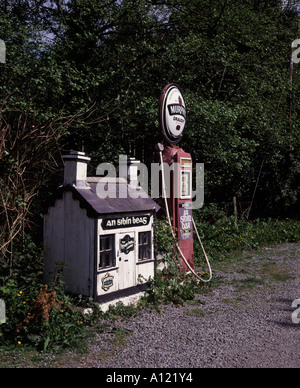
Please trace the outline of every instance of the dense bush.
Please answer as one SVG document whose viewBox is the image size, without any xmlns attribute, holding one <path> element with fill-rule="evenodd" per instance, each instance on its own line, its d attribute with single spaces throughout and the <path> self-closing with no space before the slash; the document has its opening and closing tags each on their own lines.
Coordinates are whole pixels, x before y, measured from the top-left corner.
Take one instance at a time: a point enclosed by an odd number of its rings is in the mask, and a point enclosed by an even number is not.
<svg viewBox="0 0 300 388">
<path fill-rule="evenodd" d="M 0 345 L 31 345 L 39 349 L 55 349 L 70 346 L 75 346 L 81 340 L 84 333 L 85 322 L 80 312 L 74 309 L 72 301 L 65 293 L 62 283 L 58 277 L 56 282 L 48 285 L 44 285 L 42 279 L 43 266 L 42 251 L 28 236 L 23 241 L 19 241 L 16 245 L 13 257 L 13 267 L 3 266 L 0 269 L 0 297 L 6 304 L 6 323 L 0 326 Z"/>
<path fill-rule="evenodd" d="M 199 292 L 201 288 L 206 286 L 203 284 L 199 284 L 193 276 L 188 275 L 184 272 L 180 263 L 180 257 L 174 245 L 174 240 L 167 220 L 157 220 L 155 226 L 155 254 L 161 258 L 160 265 L 160 269 L 157 269 L 154 279 L 150 279 L 150 287 L 147 296 L 141 303 L 146 302 L 146 305 L 151 305 L 157 308 L 160 304 L 172 302 L 177 305 L 184 304 L 186 301 L 194 299 L 197 292 Z"/>
</svg>

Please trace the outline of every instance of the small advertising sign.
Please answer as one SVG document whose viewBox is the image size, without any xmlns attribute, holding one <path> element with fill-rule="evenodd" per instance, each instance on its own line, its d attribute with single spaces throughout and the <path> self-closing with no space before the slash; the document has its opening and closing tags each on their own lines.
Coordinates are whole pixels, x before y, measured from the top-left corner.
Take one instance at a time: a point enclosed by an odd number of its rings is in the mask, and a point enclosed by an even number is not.
<svg viewBox="0 0 300 388">
<path fill-rule="evenodd" d="M 192 209 L 187 209 L 180 207 L 179 210 L 179 215 L 180 235 L 180 240 L 184 240 L 193 239 L 193 233 L 192 214 Z"/>
<path fill-rule="evenodd" d="M 114 276 L 113 276 L 108 273 L 107 274 L 106 276 L 102 278 L 102 288 L 104 291 L 108 291 L 114 284 Z"/>
<path fill-rule="evenodd" d="M 134 238 L 132 238 L 128 235 L 127 235 L 122 239 L 120 241 L 120 251 L 126 255 L 127 255 L 132 251 L 134 251 Z"/>
</svg>

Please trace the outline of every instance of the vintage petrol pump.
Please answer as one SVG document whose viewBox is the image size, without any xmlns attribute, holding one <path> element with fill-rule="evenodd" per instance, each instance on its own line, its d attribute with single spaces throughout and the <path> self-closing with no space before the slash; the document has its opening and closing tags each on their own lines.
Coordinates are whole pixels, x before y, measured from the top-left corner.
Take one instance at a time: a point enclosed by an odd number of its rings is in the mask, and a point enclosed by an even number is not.
<svg viewBox="0 0 300 388">
<path fill-rule="evenodd" d="M 176 84 L 168 84 L 163 91 L 160 100 L 160 124 L 162 132 L 169 145 L 165 147 L 159 145 L 162 158 L 161 164 L 165 163 L 170 166 L 171 173 L 169 183 L 163 178 L 163 186 L 169 184 L 168 188 L 168 196 L 164 193 L 168 197 L 167 202 L 167 212 L 173 223 L 173 229 L 178 242 L 178 246 L 182 259 L 182 267 L 186 270 L 194 269 L 193 229 L 192 202 L 192 158 L 190 154 L 181 149 L 178 145 L 182 138 L 186 123 L 187 114 L 183 96 L 179 88 Z"/>
</svg>

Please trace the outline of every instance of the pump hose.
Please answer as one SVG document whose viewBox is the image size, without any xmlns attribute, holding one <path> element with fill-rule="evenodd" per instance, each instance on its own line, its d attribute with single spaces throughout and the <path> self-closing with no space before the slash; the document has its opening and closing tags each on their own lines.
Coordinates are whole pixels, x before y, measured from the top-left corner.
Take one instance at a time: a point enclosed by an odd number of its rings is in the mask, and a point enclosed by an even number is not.
<svg viewBox="0 0 300 388">
<path fill-rule="evenodd" d="M 209 279 L 204 279 L 195 272 L 188 262 L 183 253 L 180 247 L 175 234 L 171 220 L 167 199 L 166 186 L 164 174 L 164 167 L 162 151 L 160 148 L 159 153 L 160 151 L 160 157 L 162 169 L 162 183 L 164 194 L 165 203 L 167 215 L 168 220 L 177 249 L 187 267 L 196 278 L 202 282 L 207 283 L 211 282 L 212 276 L 212 271 L 210 263 L 200 237 L 195 223 L 194 218 L 192 218 L 194 228 L 196 232 L 197 237 L 203 252 L 209 271 Z"/>
</svg>

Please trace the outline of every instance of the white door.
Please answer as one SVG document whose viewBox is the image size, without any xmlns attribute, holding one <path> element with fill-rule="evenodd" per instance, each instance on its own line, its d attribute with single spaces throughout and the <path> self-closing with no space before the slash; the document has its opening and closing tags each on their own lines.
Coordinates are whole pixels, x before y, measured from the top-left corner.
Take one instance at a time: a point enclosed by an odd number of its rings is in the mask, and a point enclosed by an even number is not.
<svg viewBox="0 0 300 388">
<path fill-rule="evenodd" d="M 133 231 L 128 233 L 117 234 L 117 248 L 118 256 L 117 260 L 119 260 L 118 264 L 119 268 L 119 290 L 125 289 L 131 287 L 136 286 L 136 250 L 137 248 L 135 240 L 135 235 Z"/>
</svg>

